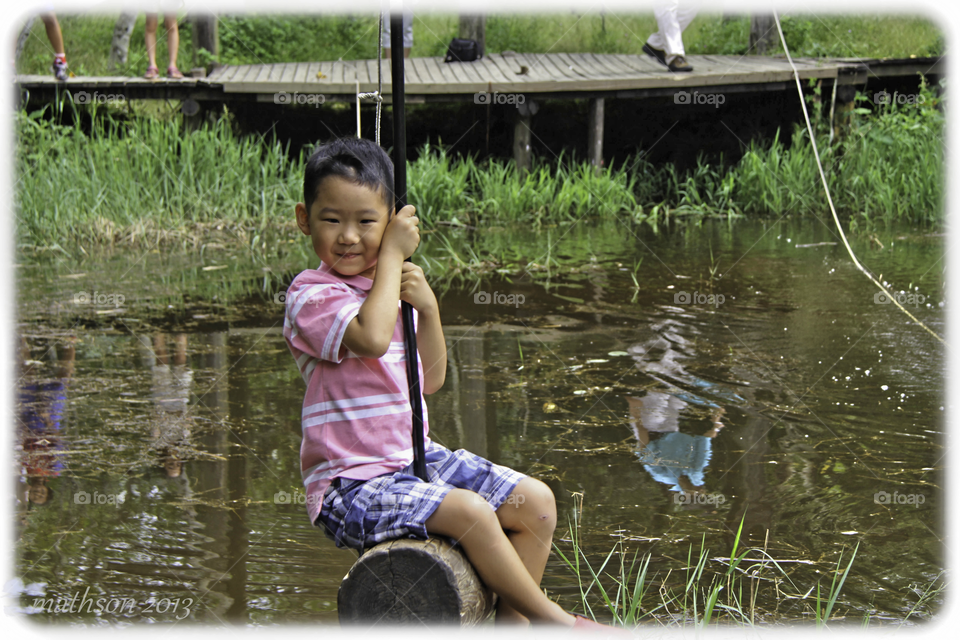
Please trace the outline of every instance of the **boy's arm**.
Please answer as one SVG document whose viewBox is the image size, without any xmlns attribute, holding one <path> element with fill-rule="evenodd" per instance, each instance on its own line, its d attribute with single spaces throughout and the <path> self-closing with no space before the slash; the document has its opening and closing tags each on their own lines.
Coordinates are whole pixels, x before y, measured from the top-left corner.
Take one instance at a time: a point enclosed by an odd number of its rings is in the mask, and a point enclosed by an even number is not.
<svg viewBox="0 0 960 640">
<path fill-rule="evenodd" d="M 388 224 L 382 238 L 373 285 L 357 316 L 350 321 L 341 344 L 354 353 L 364 357 L 381 358 L 388 349 L 396 326 L 401 287 L 401 274 L 405 258 L 413 253 L 419 243 L 418 221 L 415 217 L 415 208 L 409 205 L 402 208 Z"/>
<path fill-rule="evenodd" d="M 441 388 L 445 379 L 446 367 L 446 346 L 439 314 L 439 304 L 434 293 L 427 282 L 421 267 L 409 262 L 403 262 L 402 271 L 400 299 L 410 303 L 418 312 L 417 335 L 417 349 L 423 365 L 424 377 L 422 384 L 422 392 L 427 395 L 435 392 Z"/>
<path fill-rule="evenodd" d="M 366 299 L 360 308 L 358 315 L 350 321 L 341 344 L 360 357 L 381 358 L 388 349 L 396 326 L 399 302 L 401 269 L 404 259 L 401 252 L 385 246 L 380 252 L 374 282 Z"/>
<path fill-rule="evenodd" d="M 445 380 L 447 359 L 446 354 L 446 346 L 441 324 L 438 307 L 419 312 L 417 336 L 418 351 L 422 360 L 424 375 L 422 392 L 427 395 L 434 393 L 441 388 Z"/>
</svg>

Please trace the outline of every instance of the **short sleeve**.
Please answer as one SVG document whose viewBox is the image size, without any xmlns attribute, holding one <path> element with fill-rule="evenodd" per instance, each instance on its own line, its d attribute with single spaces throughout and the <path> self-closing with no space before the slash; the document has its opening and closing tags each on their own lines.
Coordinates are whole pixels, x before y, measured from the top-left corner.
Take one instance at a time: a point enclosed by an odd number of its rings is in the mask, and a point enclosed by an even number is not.
<svg viewBox="0 0 960 640">
<path fill-rule="evenodd" d="M 337 363 L 341 361 L 339 354 L 343 338 L 347 327 L 353 318 L 357 316 L 362 302 L 357 295 L 342 285 L 329 283 L 300 285 L 295 281 L 288 290 L 285 305 L 284 335 L 291 347 L 311 357 Z"/>
</svg>

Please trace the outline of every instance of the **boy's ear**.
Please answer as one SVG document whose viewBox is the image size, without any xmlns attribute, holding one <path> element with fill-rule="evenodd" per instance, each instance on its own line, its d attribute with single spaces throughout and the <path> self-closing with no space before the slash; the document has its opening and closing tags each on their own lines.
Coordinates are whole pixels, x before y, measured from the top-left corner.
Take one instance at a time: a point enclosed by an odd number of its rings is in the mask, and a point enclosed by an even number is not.
<svg viewBox="0 0 960 640">
<path fill-rule="evenodd" d="M 298 228 L 306 235 L 310 235 L 309 218 L 309 213 L 304 203 L 297 203 L 295 207 L 295 212 Z"/>
</svg>

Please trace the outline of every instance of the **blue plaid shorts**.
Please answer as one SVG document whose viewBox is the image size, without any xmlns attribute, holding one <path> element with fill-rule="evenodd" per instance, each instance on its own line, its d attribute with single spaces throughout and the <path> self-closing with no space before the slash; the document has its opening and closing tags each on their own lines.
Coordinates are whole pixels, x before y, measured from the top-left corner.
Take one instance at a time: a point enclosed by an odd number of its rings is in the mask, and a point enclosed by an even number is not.
<svg viewBox="0 0 960 640">
<path fill-rule="evenodd" d="M 423 482 L 414 475 L 412 463 L 402 470 L 366 480 L 335 478 L 325 493 L 320 513 L 314 525 L 323 527 L 325 535 L 335 541 L 338 547 L 347 547 L 361 550 L 391 539 L 407 537 L 425 539 L 429 536 L 424 523 L 433 513 L 450 490 L 457 488 L 473 491 L 486 500 L 494 510 L 504 503 L 519 482 L 527 476 L 461 449 L 454 452 L 432 441 L 428 441 L 425 456 L 428 482 Z"/>
</svg>

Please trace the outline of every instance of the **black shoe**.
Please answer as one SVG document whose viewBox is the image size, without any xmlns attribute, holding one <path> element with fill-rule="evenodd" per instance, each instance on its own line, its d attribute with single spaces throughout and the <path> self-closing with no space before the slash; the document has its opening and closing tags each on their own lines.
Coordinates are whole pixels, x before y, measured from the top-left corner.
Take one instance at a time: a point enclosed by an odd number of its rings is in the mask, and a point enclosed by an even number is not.
<svg viewBox="0 0 960 640">
<path fill-rule="evenodd" d="M 663 65 L 667 66 L 666 60 L 666 56 L 665 51 L 655 48 L 645 43 L 643 46 L 642 51 L 648 55 L 657 59 Z"/>
<path fill-rule="evenodd" d="M 667 66 L 671 72 L 689 72 L 693 71 L 693 67 L 685 60 L 684 56 L 677 55 Z"/>
</svg>

